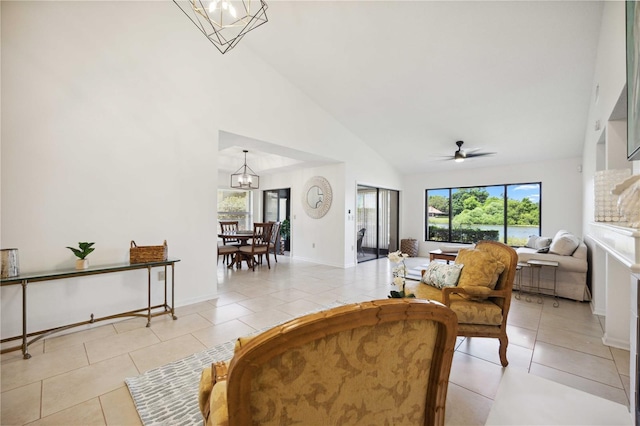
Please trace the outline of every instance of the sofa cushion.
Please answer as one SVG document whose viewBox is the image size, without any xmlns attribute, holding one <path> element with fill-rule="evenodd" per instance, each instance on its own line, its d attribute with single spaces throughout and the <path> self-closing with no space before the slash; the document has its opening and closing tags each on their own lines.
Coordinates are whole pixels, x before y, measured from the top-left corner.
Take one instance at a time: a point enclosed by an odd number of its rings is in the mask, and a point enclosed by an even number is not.
<svg viewBox="0 0 640 426">
<path fill-rule="evenodd" d="M 490 289 L 494 289 L 500 274 L 505 270 L 505 265 L 494 258 L 487 252 L 475 249 L 462 249 L 459 253 L 456 259 L 455 263 L 464 265 L 460 275 L 458 286 L 463 288 L 468 287 L 482 286 Z M 483 296 L 474 294 L 474 298 L 485 298 Z"/>
<path fill-rule="evenodd" d="M 444 287 L 454 287 L 457 285 L 463 265 L 455 264 L 446 264 L 438 262 L 431 262 L 422 275 L 421 282 L 440 289 Z"/>
<path fill-rule="evenodd" d="M 572 234 L 567 231 L 560 230 L 553 239 L 550 246 L 549 251 L 551 253 L 557 254 L 565 256 L 571 256 L 580 244 L 580 240 Z"/>
<path fill-rule="evenodd" d="M 529 260 L 539 260 L 554 261 L 559 263 L 558 272 L 559 273 L 563 271 L 572 272 L 586 272 L 588 268 L 588 263 L 586 257 L 578 257 L 577 255 L 587 251 L 586 246 L 582 241 L 576 251 L 575 251 L 573 256 L 563 256 L 558 254 L 548 253 L 538 253 L 536 250 L 524 247 L 520 247 L 516 251 L 518 255 L 518 262 L 526 263 Z M 562 282 L 558 279 L 558 286 Z"/>
</svg>

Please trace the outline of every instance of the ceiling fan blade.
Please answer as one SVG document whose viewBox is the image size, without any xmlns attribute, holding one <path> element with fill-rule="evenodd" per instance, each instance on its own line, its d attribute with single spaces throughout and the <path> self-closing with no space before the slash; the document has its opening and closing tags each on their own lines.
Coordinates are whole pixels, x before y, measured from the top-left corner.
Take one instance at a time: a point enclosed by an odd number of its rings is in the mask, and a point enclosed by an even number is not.
<svg viewBox="0 0 640 426">
<path fill-rule="evenodd" d="M 426 161 L 431 162 L 435 162 L 452 161 L 454 158 L 451 156 L 433 156 L 428 160 Z"/>
<path fill-rule="evenodd" d="M 458 149 L 454 152 L 454 155 L 436 155 L 430 156 L 434 159 L 430 161 L 453 161 L 462 162 L 466 159 L 475 157 L 479 157 L 493 155 L 498 154 L 495 152 L 478 152 L 482 148 L 462 149 L 463 141 L 457 141 L 456 144 Z"/>
<path fill-rule="evenodd" d="M 495 152 L 480 152 L 478 153 L 468 153 L 466 154 L 466 158 L 478 157 L 485 156 L 495 155 L 497 153 Z"/>
</svg>

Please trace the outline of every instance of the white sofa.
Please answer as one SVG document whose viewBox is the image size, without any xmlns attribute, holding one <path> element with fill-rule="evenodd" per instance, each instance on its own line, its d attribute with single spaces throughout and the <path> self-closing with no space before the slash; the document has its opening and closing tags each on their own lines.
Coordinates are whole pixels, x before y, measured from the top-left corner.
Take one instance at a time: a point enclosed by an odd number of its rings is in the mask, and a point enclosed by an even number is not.
<svg viewBox="0 0 640 426">
<path fill-rule="evenodd" d="M 556 291 L 558 296 L 579 301 L 587 301 L 592 299 L 587 284 L 587 272 L 588 268 L 587 253 L 587 246 L 576 237 L 566 231 L 559 231 L 551 240 L 548 254 L 538 252 L 545 249 L 539 245 L 531 244 L 531 238 L 526 247 L 521 247 L 517 249 L 519 263 L 524 263 L 534 259 L 558 262 Z M 553 267 L 543 267 L 540 271 L 540 287 L 546 290 L 545 293 L 551 293 L 553 289 Z M 515 280 L 522 279 L 522 285 L 528 285 L 530 278 L 530 270 L 525 266 L 519 273 L 523 275 Z M 534 281 L 537 281 L 537 270 L 533 272 Z M 577 243 L 577 247 L 572 252 L 572 247 Z M 544 237 L 539 237 L 543 244 L 544 246 Z"/>
</svg>

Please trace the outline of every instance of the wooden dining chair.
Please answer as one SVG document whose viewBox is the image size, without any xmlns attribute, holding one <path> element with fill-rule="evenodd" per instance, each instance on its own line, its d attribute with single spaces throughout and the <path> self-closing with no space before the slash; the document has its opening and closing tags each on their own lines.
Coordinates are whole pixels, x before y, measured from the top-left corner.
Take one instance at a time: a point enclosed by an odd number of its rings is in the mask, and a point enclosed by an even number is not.
<svg viewBox="0 0 640 426">
<path fill-rule="evenodd" d="M 219 221 L 220 228 L 221 234 L 232 234 L 238 231 L 239 227 L 239 221 Z M 223 255 L 225 262 L 229 265 L 232 259 L 232 255 L 236 252 L 231 249 L 219 247 L 218 251 L 219 255 Z M 231 237 L 227 237 L 221 236 L 223 246 L 229 245 L 240 246 L 240 242 L 238 239 Z"/>
<path fill-rule="evenodd" d="M 239 230 L 239 221 L 219 221 L 220 229 L 222 234 L 233 234 Z M 230 237 L 222 237 L 223 240 L 223 244 L 227 245 L 228 244 L 237 244 L 240 242 L 236 238 Z"/>
<path fill-rule="evenodd" d="M 269 244 L 268 251 L 266 256 L 269 257 L 269 253 L 273 253 L 275 261 L 278 262 L 277 259 L 278 244 L 280 241 L 280 230 L 281 222 L 273 222 L 273 228 L 272 226 L 271 236 Z"/>
<path fill-rule="evenodd" d="M 270 264 L 268 252 L 273 225 L 273 223 L 254 223 L 254 230 L 251 243 L 250 245 L 242 246 L 239 249 L 239 253 L 246 262 L 248 267 L 251 267 L 255 272 L 255 265 L 259 257 L 266 254 L 267 264 L 270 270 Z"/>
<path fill-rule="evenodd" d="M 272 225 L 271 237 L 269 243 L 268 249 L 266 254 L 267 258 L 272 252 L 277 263 L 277 246 L 280 239 L 280 234 L 279 236 L 281 222 L 269 221 Z M 259 264 L 262 264 L 263 255 L 259 255 Z"/>
<path fill-rule="evenodd" d="M 228 266 L 235 260 L 234 257 L 239 251 L 239 247 L 236 245 L 230 245 L 218 244 L 217 249 L 217 263 L 218 265 L 220 256 L 223 256 L 223 262 L 224 260 Z"/>
</svg>

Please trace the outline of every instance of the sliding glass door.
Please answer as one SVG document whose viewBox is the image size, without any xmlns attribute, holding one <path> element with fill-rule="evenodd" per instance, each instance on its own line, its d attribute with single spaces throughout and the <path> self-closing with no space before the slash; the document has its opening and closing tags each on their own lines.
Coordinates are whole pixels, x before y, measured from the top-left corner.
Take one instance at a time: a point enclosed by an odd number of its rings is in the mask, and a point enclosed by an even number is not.
<svg viewBox="0 0 640 426">
<path fill-rule="evenodd" d="M 263 220 L 266 222 L 270 221 L 283 223 L 285 220 L 289 221 L 290 209 L 290 188 L 285 189 L 267 190 L 263 192 L 264 196 L 263 201 Z M 285 238 L 282 238 L 286 251 L 290 250 L 290 235 Z"/>
<path fill-rule="evenodd" d="M 357 226 L 356 245 L 358 262 L 371 260 L 386 256 L 390 253 L 399 249 L 399 192 L 392 190 L 359 185 L 357 191 Z"/>
</svg>

